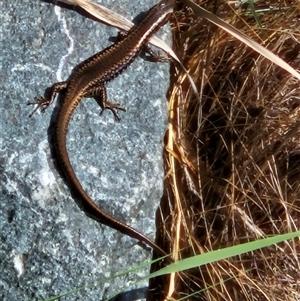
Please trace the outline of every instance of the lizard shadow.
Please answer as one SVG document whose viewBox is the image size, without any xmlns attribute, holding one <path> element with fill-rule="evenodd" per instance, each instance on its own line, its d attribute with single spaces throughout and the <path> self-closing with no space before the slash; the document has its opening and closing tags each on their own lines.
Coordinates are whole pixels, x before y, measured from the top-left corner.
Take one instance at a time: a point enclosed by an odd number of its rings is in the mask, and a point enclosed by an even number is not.
<svg viewBox="0 0 300 301">
<path fill-rule="evenodd" d="M 59 93 L 56 98 L 56 101 L 54 106 L 53 107 L 47 132 L 48 142 L 50 150 L 52 164 L 48 164 L 51 166 L 53 164 L 60 177 L 63 179 L 65 185 L 69 187 L 69 182 L 65 176 L 65 175 L 61 166 L 60 165 L 55 147 L 55 127 L 57 120 L 59 110 L 64 97 L 64 93 Z"/>
<path fill-rule="evenodd" d="M 59 110 L 62 102 L 64 98 L 64 93 L 58 93 L 57 100 L 53 109 L 47 131 L 48 140 L 50 151 L 51 157 L 51 161 L 54 167 L 60 176 L 63 180 L 64 184 L 68 187 L 72 197 L 75 201 L 80 208 L 80 201 L 78 205 L 77 195 L 74 192 L 69 182 L 65 176 L 63 169 L 59 162 L 56 152 L 54 138 L 55 140 L 55 127 L 57 120 Z M 142 287 L 144 288 L 133 289 L 128 291 L 122 292 L 115 296 L 109 300 L 116 301 L 132 301 L 141 299 L 146 298 L 148 287 Z"/>
<path fill-rule="evenodd" d="M 60 177 L 68 188 L 70 192 L 71 196 L 81 211 L 82 211 L 86 214 L 89 212 L 83 209 L 83 203 L 81 195 L 77 192 L 79 191 L 72 181 L 68 179 L 64 171 L 64 167 L 61 164 L 55 145 L 55 129 L 57 121 L 59 111 L 65 96 L 65 92 L 60 92 L 57 96 L 54 108 L 53 108 L 47 132 L 48 140 L 50 151 L 52 163 L 54 167 L 58 173 Z M 67 138 L 68 141 L 68 135 Z M 77 173 L 76 176 L 77 178 Z"/>
</svg>

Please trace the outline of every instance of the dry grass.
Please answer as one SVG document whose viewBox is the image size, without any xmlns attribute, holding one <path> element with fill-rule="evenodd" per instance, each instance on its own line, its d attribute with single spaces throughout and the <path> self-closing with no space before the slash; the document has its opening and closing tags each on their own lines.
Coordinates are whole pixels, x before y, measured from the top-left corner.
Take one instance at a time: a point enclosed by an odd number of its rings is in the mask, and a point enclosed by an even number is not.
<svg viewBox="0 0 300 301">
<path fill-rule="evenodd" d="M 157 242 L 173 255 L 174 260 L 273 235 L 294 231 L 300 228 L 300 86 L 298 80 L 206 20 L 198 20 L 189 9 L 182 6 L 177 8 L 173 22 L 176 49 L 193 78 L 200 93 L 201 103 L 196 99 L 183 71 L 175 68 L 169 95 L 169 129 L 165 138 L 165 191 L 157 217 Z M 209 289 L 186 299 L 215 301 L 244 300 L 300 301 L 300 249 L 298 239 L 188 271 L 184 273 L 152 280 L 148 300 L 176 300 L 202 289 Z M 246 5 L 236 9 L 229 1 L 216 0 L 198 3 L 203 7 L 239 29 L 251 38 L 281 57 L 299 72 L 300 66 L 300 5 L 298 0 L 272 0 L 272 6 L 281 10 L 265 11 L 258 15 L 263 28 L 256 23 L 252 15 L 246 14 Z M 269 7 L 265 1 L 255 1 L 256 9 Z M 157 264 L 152 270 L 158 269 Z"/>
</svg>

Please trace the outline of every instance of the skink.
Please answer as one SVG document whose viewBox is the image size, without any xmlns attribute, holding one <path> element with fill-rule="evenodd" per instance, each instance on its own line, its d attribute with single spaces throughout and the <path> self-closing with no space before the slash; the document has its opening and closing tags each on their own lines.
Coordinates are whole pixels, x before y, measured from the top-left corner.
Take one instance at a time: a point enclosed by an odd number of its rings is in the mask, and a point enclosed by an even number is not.
<svg viewBox="0 0 300 301">
<path fill-rule="evenodd" d="M 85 97 L 94 97 L 103 110 L 108 109 L 113 112 L 115 119 L 119 120 L 115 110 L 121 108 L 106 101 L 106 91 L 105 84 L 113 79 L 132 63 L 148 40 L 159 28 L 167 22 L 173 10 L 175 0 L 163 0 L 150 9 L 144 19 L 140 24 L 135 26 L 119 41 L 82 62 L 75 67 L 72 72 L 67 81 L 56 83 L 46 90 L 45 97 L 37 97 L 34 103 L 38 105 L 31 115 L 39 108 L 43 110 L 51 104 L 58 93 L 64 92 L 65 95 L 58 113 L 54 131 L 54 143 L 56 155 L 70 188 L 76 199 L 78 205 L 85 214 L 93 219 L 117 230 L 150 246 L 161 255 L 165 255 L 165 253 L 161 248 L 140 232 L 105 212 L 98 206 L 94 202 L 83 188 L 76 175 L 70 162 L 66 144 L 66 139 L 70 118 L 81 100 Z"/>
</svg>

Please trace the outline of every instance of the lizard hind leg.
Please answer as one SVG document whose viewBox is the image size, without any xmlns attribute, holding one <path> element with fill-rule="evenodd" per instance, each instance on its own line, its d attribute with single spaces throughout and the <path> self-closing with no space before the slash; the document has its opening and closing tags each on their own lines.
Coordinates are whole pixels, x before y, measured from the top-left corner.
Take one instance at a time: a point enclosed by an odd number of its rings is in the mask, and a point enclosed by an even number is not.
<svg viewBox="0 0 300 301">
<path fill-rule="evenodd" d="M 120 118 L 117 114 L 117 110 L 126 111 L 125 109 L 121 107 L 118 103 L 112 103 L 108 101 L 107 100 L 107 96 L 106 89 L 104 85 L 100 85 L 89 90 L 89 91 L 85 97 L 93 97 L 101 108 L 100 115 L 101 116 L 105 110 L 109 110 L 113 113 L 115 121 L 120 122 Z"/>
<path fill-rule="evenodd" d="M 63 92 L 63 90 L 65 90 L 67 86 L 67 82 L 65 81 L 63 82 L 59 82 L 54 84 L 50 87 L 49 87 L 45 90 L 44 97 L 40 96 L 35 97 L 33 102 L 27 102 L 27 105 L 36 105 L 36 107 L 28 117 L 32 117 L 39 108 L 43 114 L 50 104 L 51 105 L 55 98 L 57 94 Z"/>
</svg>

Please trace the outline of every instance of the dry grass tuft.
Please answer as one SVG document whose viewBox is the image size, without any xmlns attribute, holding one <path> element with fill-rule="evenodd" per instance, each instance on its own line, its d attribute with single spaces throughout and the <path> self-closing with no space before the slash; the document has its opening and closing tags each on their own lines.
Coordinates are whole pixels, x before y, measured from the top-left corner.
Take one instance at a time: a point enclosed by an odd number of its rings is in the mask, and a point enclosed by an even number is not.
<svg viewBox="0 0 300 301">
<path fill-rule="evenodd" d="M 165 166 L 165 191 L 158 214 L 158 244 L 165 246 L 165 250 L 172 253 L 175 260 L 221 248 L 300 229 L 300 86 L 298 80 L 206 20 L 198 20 L 189 9 L 179 6 L 174 19 L 175 47 L 194 80 L 200 94 L 201 104 L 195 97 L 183 72 L 174 68 L 169 105 L 170 114 L 169 129 L 166 135 Z M 300 301 L 300 250 L 299 239 L 284 243 L 178 274 L 156 279 L 150 283 L 149 300 L 172 300 L 181 298 L 201 289 L 207 290 L 187 298 L 187 300 L 230 301 L 249 300 Z M 257 15 L 262 25 L 258 25 L 245 4 L 237 8 L 229 1 L 218 0 L 199 3 L 204 8 L 215 14 L 282 58 L 299 72 L 300 66 L 300 5 L 298 0 L 272 0 L 273 11 L 266 10 Z M 255 9 L 269 8 L 269 4 L 264 1 L 255 1 Z"/>
</svg>

